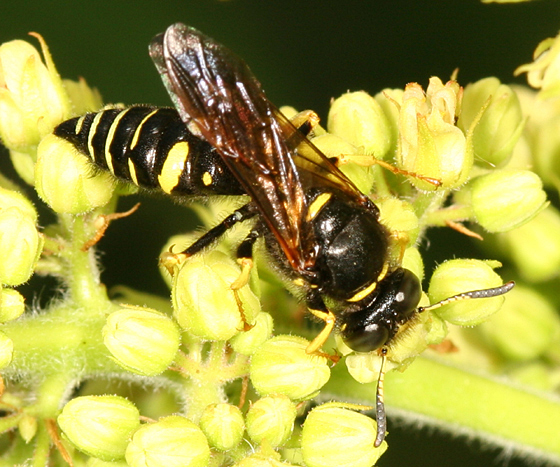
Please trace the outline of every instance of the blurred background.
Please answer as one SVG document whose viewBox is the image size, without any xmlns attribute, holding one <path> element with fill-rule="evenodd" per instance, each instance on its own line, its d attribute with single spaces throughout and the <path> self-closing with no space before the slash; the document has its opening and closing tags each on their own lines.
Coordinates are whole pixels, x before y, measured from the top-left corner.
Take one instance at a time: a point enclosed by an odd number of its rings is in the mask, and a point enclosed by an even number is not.
<svg viewBox="0 0 560 467">
<path fill-rule="evenodd" d="M 253 0 L 137 0 L 133 2 L 98 0 L 83 2 L 64 0 L 0 0 L 0 42 L 15 39 L 29 39 L 27 32 L 34 31 L 42 34 L 49 46 L 59 72 L 65 78 L 76 79 L 81 76 L 100 90 L 106 103 L 170 105 L 167 94 L 148 56 L 147 47 L 152 37 L 174 22 L 184 22 L 197 28 L 226 45 L 246 60 L 275 104 L 315 109 L 325 121 L 330 99 L 348 91 L 363 90 L 374 94 L 387 87 L 402 87 L 414 81 L 426 86 L 430 76 L 437 75 L 445 82 L 455 68 L 459 68 L 458 81 L 463 85 L 493 74 L 506 83 L 526 81 L 524 77 L 514 79 L 513 71 L 518 65 L 531 61 L 533 50 L 542 39 L 557 35 L 560 24 L 560 4 L 554 0 L 505 5 L 483 4 L 473 0 L 454 2 L 439 0 L 348 1 L 344 2 Z M 189 230 L 197 220 L 190 211 L 167 200 L 143 197 L 140 211 L 129 218 L 115 222 L 101 243 L 104 282 L 109 286 L 122 283 L 139 289 L 164 295 L 168 292 L 155 267 L 160 248 L 169 235 Z M 467 442 L 429 431 L 400 426 L 395 418 L 390 419 L 390 449 L 379 465 L 452 466 L 507 464 L 512 467 L 525 465 L 521 460 L 509 460 L 504 452 L 484 450 L 478 442 Z M 427 272 L 434 263 L 453 256 L 485 256 L 472 250 L 473 243 L 446 229 L 445 233 L 434 231 L 429 243 L 438 247 L 436 252 L 428 248 Z M 39 287 L 36 300 L 49 299 L 44 283 L 31 281 L 27 288 Z M 121 211 L 136 203 L 137 199 L 123 199 Z M 2 167 L 8 155 L 3 149 Z"/>
</svg>

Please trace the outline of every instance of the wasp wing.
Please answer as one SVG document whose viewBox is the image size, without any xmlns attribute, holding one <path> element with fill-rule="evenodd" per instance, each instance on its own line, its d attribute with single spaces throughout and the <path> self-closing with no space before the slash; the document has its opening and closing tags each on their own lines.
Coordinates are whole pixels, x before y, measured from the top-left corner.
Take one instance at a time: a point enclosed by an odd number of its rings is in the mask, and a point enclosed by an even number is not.
<svg viewBox="0 0 560 467">
<path fill-rule="evenodd" d="M 364 197 L 339 170 L 330 163 L 266 98 L 260 84 L 243 61 L 226 48 L 195 29 L 179 23 L 169 27 L 165 33 L 155 37 L 150 46 L 150 54 L 183 120 L 190 125 L 191 130 L 199 133 L 218 150 L 225 162 L 258 207 L 270 229 L 274 234 L 292 267 L 301 274 L 312 269 L 317 247 L 311 233 L 307 231 L 305 220 L 306 207 L 304 186 L 301 177 L 306 181 L 305 187 L 333 185 L 355 197 Z"/>
</svg>

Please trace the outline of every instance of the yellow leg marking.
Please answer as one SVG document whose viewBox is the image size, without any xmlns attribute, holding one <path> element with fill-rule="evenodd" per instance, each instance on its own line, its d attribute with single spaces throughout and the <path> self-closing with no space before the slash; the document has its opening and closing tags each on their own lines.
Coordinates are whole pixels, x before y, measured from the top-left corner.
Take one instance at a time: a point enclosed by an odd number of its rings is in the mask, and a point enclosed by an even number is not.
<svg viewBox="0 0 560 467">
<path fill-rule="evenodd" d="M 186 260 L 189 256 L 184 253 L 174 253 L 171 251 L 173 247 L 171 246 L 170 251 L 162 253 L 159 259 L 159 264 L 165 267 L 171 276 L 175 274 L 178 269 L 180 264 Z"/>
<path fill-rule="evenodd" d="M 325 322 L 325 326 L 321 332 L 315 337 L 311 343 L 307 346 L 306 351 L 307 354 L 312 354 L 317 352 L 320 347 L 324 344 L 333 330 L 336 322 L 336 317 L 332 311 L 325 312 L 317 310 L 309 309 L 312 314 Z"/>
<path fill-rule="evenodd" d="M 247 285 L 249 281 L 250 275 L 253 265 L 253 260 L 250 258 L 240 258 L 239 261 L 241 265 L 241 272 L 239 276 L 230 286 L 230 287 L 234 293 L 235 299 L 244 324 L 243 331 L 247 331 L 253 328 L 255 326 L 250 324 L 247 320 L 244 312 L 243 305 L 239 296 L 239 291 L 243 286 Z"/>
<path fill-rule="evenodd" d="M 401 264 L 406 250 L 410 240 L 409 235 L 405 232 L 396 231 L 391 233 L 391 235 L 395 240 L 399 247 L 399 253 L 398 264 Z"/>
<path fill-rule="evenodd" d="M 233 290 L 239 290 L 249 282 L 250 275 L 253 265 L 253 260 L 250 258 L 241 258 L 240 260 L 241 268 L 241 272 L 238 278 L 231 284 L 230 288 Z"/>
</svg>

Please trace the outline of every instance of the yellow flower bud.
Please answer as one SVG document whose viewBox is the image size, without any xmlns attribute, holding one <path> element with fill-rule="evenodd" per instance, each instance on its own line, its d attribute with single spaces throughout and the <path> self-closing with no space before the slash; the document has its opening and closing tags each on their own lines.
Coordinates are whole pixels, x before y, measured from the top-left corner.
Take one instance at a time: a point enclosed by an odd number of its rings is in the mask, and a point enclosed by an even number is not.
<svg viewBox="0 0 560 467">
<path fill-rule="evenodd" d="M 200 419 L 200 427 L 211 445 L 217 449 L 225 451 L 235 448 L 242 440 L 245 428 L 245 423 L 240 409 L 236 406 L 230 404 L 222 403 L 220 404 L 212 404 L 206 407 Z"/>
<path fill-rule="evenodd" d="M 333 102 L 329 111 L 327 127 L 329 132 L 342 138 L 358 148 L 362 148 L 366 153 L 381 159 L 385 156 L 391 147 L 391 133 L 387 119 L 379 103 L 367 93 L 361 91 L 357 92 L 344 94 Z"/>
<path fill-rule="evenodd" d="M 487 167 L 499 166 L 508 160 L 522 132 L 525 121 L 522 116 L 520 102 L 512 88 L 503 84 L 495 77 L 489 77 L 466 86 L 463 97 L 463 103 L 458 125 L 464 132 L 472 131 L 472 143 L 476 162 Z"/>
<path fill-rule="evenodd" d="M 501 250 L 511 258 L 516 265 L 518 273 L 526 280 L 533 282 L 540 282 L 548 280 L 559 275 L 560 271 L 560 214 L 556 208 L 549 206 L 533 219 L 520 227 L 498 235 L 498 240 Z"/>
<path fill-rule="evenodd" d="M 534 62 L 522 65 L 515 70 L 515 75 L 527 72 L 527 81 L 532 88 L 540 89 L 539 96 L 542 99 L 546 99 L 560 96 L 560 35 L 555 37 L 546 39 L 539 43 L 533 54 Z"/>
<path fill-rule="evenodd" d="M 181 327 L 199 338 L 211 340 L 228 340 L 243 330 L 245 324 L 233 291 L 230 286 L 240 276 L 240 269 L 229 256 L 214 249 L 206 254 L 200 254 L 188 259 L 174 277 L 174 283 L 172 289 L 172 295 L 176 319 Z M 247 284 L 237 291 L 240 300 L 242 304 L 244 317 L 247 323 L 254 324 L 255 317 L 260 310 L 260 302 Z"/>
<path fill-rule="evenodd" d="M 111 200 L 115 183 L 110 174 L 105 172 L 94 171 L 88 158 L 82 154 L 69 142 L 50 134 L 42 140 L 37 150 L 37 162 L 35 170 L 35 187 L 40 197 L 54 210 L 58 213 L 80 214 L 88 212 L 95 208 L 104 206 Z"/>
<path fill-rule="evenodd" d="M 305 353 L 309 342 L 303 338 L 296 336 L 284 336 L 275 336 L 263 344 L 254 354 L 251 360 L 250 377 L 257 392 L 262 395 L 277 394 L 284 394 L 293 400 L 304 400 L 314 396 L 327 382 L 330 376 L 330 369 L 326 357 Z"/>
<path fill-rule="evenodd" d="M 333 406 L 331 403 L 316 408 L 309 413 L 303 426 L 301 443 L 303 458 L 307 467 L 371 467 L 387 449 L 387 443 L 383 442 L 379 448 L 374 448 L 373 441 L 376 436 L 376 422 L 367 416 L 345 408 Z"/>
<path fill-rule="evenodd" d="M 110 314 L 103 329 L 103 341 L 116 361 L 127 370 L 143 375 L 156 375 L 165 371 L 175 358 L 180 342 L 180 335 L 178 327 L 173 320 L 165 315 L 154 310 L 139 308 L 124 308 Z"/>
<path fill-rule="evenodd" d="M 523 170 L 510 170 L 504 169 L 494 171 L 473 180 L 471 186 L 471 207 L 476 220 L 484 229 L 490 232 L 504 232 L 519 227 L 533 218 L 547 206 L 546 194 L 543 189 L 542 182 L 534 172 Z"/>
<path fill-rule="evenodd" d="M 16 290 L 5 288 L 1 290 L 0 301 L 0 322 L 5 322 L 14 320 L 21 316 L 25 310 L 24 297 Z"/>
<path fill-rule="evenodd" d="M 490 343 L 499 350 L 502 355 L 511 360 L 524 361 L 535 359 L 543 356 L 553 343 L 560 339 L 560 320 L 553 305 L 540 295 L 532 290 L 522 286 L 517 286 L 509 294 L 508 299 L 500 311 L 491 317 L 489 321 L 483 323 L 480 329 Z"/>
<path fill-rule="evenodd" d="M 57 420 L 60 427 L 68 439 L 81 451 L 87 454 L 108 461 L 123 459 L 131 435 L 140 425 L 138 410 L 133 403 L 124 398 L 116 396 L 85 396 L 73 399 L 65 405 Z"/>
<path fill-rule="evenodd" d="M 399 110 L 402 103 L 402 98 L 404 93 L 403 89 L 388 89 L 384 89 L 374 97 L 381 107 L 387 119 L 391 136 L 391 146 L 388 153 L 392 155 L 395 153 L 397 147 L 398 135 L 398 130 Z"/>
<path fill-rule="evenodd" d="M 502 280 L 489 264 L 483 261 L 472 259 L 457 259 L 444 262 L 437 267 L 431 278 L 428 293 L 431 303 L 435 303 L 455 295 L 466 292 L 502 286 Z M 462 326 L 474 326 L 484 321 L 500 309 L 506 297 L 502 296 L 472 300 L 455 301 L 432 311 L 437 315 L 450 323 Z"/>
<path fill-rule="evenodd" d="M 73 110 L 75 115 L 82 115 L 89 112 L 93 112 L 97 111 L 103 107 L 103 104 L 101 96 L 99 92 L 96 88 L 90 88 L 84 78 L 80 78 L 79 81 L 63 80 L 64 86 L 72 103 Z"/>
<path fill-rule="evenodd" d="M 282 445 L 288 440 L 292 433 L 297 411 L 295 405 L 287 396 L 279 394 L 265 397 L 255 402 L 250 408 L 247 414 L 247 432 L 249 436 L 255 443 L 259 444 L 266 440 L 273 447 L 277 447 Z"/>
<path fill-rule="evenodd" d="M 408 245 L 414 245 L 419 232 L 419 222 L 413 207 L 409 202 L 396 198 L 381 198 L 375 201 L 377 206 L 380 210 L 380 221 L 385 226 L 393 233 L 397 232 L 401 235 L 405 236 Z"/>
<path fill-rule="evenodd" d="M 273 328 L 273 319 L 271 315 L 262 311 L 257 316 L 254 326 L 249 330 L 238 334 L 230 340 L 230 345 L 235 352 L 245 355 L 251 355 L 267 340 L 271 337 Z"/>
<path fill-rule="evenodd" d="M 41 36 L 35 35 L 40 41 L 46 64 L 42 62 L 39 52 L 26 41 L 16 40 L 0 45 L 0 138 L 9 149 L 25 152 L 38 144 L 41 138 L 51 132 L 56 125 L 70 116 L 70 104 L 59 76 L 55 68 L 47 47 Z"/>
<path fill-rule="evenodd" d="M 22 210 L 17 207 L 9 207 L 4 209 L 0 206 L 0 283 L 13 286 L 19 285 L 27 281 L 31 275 L 42 251 L 43 238 L 39 233 L 35 225 L 35 214 L 29 215 L 30 211 L 26 209 Z"/>
<path fill-rule="evenodd" d="M 443 188 L 451 189 L 459 186 L 465 182 L 472 166 L 472 151 L 468 150 L 466 138 L 462 131 L 454 124 L 460 105 L 462 89 L 455 81 L 450 81 L 444 85 L 439 78 L 432 77 L 425 95 L 420 85 L 413 83 L 406 85 L 399 113 L 399 136 L 397 152 L 397 165 L 404 170 L 440 181 Z M 420 189 L 435 190 L 436 186 L 426 181 L 410 176 L 410 182 Z"/>
<path fill-rule="evenodd" d="M 35 222 L 37 221 L 37 213 L 34 206 L 28 198 L 19 192 L 0 187 L 0 209 L 4 210 L 11 207 L 15 207 L 19 209 L 21 213 L 28 217 Z"/>
<path fill-rule="evenodd" d="M 199 427 L 184 417 L 180 416 L 170 416 L 161 419 L 155 423 L 144 425 L 135 432 L 126 450 L 126 461 L 130 467 L 162 466 L 169 467 L 207 467 L 210 456 L 210 450 L 207 439 Z"/>
</svg>

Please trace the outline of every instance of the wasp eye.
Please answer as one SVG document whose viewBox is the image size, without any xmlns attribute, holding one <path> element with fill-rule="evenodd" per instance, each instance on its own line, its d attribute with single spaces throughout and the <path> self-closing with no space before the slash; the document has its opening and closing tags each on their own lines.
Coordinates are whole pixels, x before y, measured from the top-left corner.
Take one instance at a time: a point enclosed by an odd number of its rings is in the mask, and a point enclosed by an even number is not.
<svg viewBox="0 0 560 467">
<path fill-rule="evenodd" d="M 379 348 L 388 343 L 398 331 L 398 327 L 410 319 L 414 313 L 419 302 L 421 294 L 421 287 L 419 279 L 410 270 L 398 268 L 382 280 L 371 297 L 365 297 L 363 307 L 347 313 L 341 317 L 341 334 L 345 343 L 352 349 L 359 352 L 368 352 Z"/>
<path fill-rule="evenodd" d="M 390 338 L 390 330 L 384 322 L 373 322 L 368 324 L 362 323 L 352 323 L 351 327 L 348 327 L 342 331 L 342 336 L 345 344 L 353 350 L 359 352 L 370 352 L 383 346 Z"/>
<path fill-rule="evenodd" d="M 399 272 L 403 272 L 394 296 L 394 302 L 393 309 L 395 313 L 397 321 L 402 323 L 410 319 L 417 307 L 421 297 L 421 285 L 419 280 L 415 274 L 406 269 L 400 269 Z"/>
</svg>

